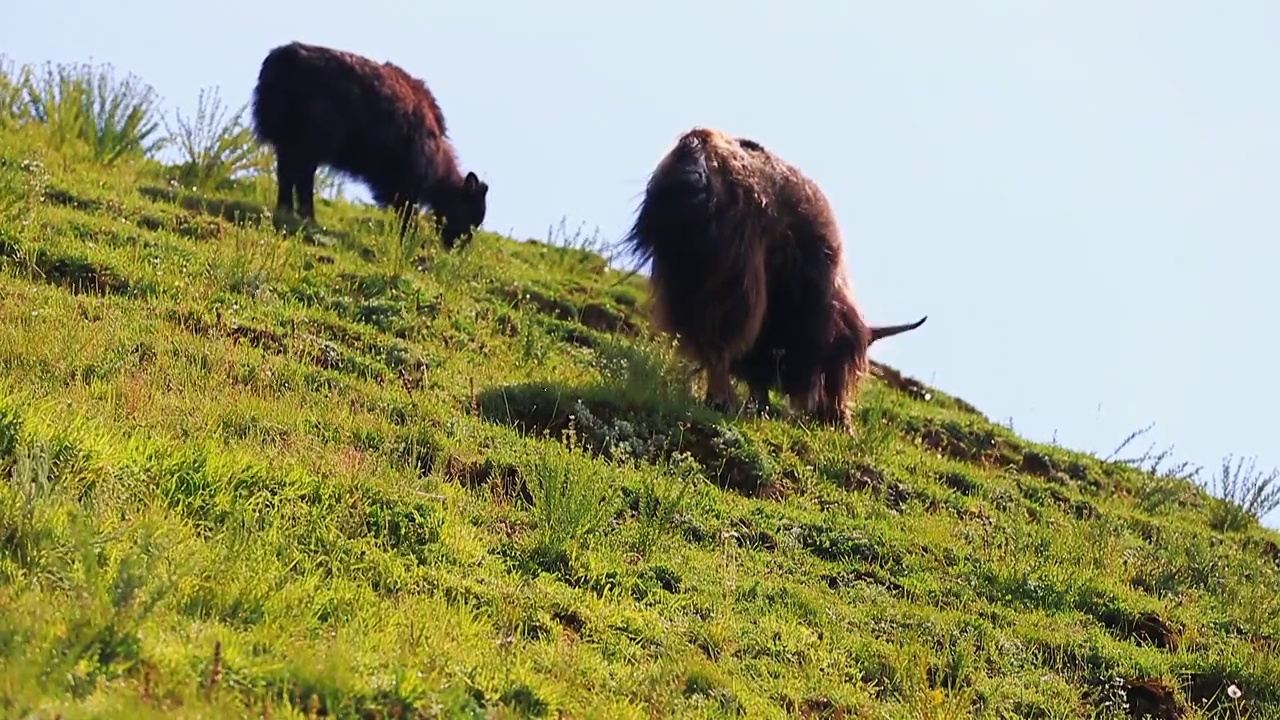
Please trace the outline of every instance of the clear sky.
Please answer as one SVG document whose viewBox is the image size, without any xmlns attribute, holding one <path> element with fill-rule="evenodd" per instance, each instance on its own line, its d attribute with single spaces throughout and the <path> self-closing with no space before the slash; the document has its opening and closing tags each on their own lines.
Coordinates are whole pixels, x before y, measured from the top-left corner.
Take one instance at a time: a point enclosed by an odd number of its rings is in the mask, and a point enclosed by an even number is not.
<svg viewBox="0 0 1280 720">
<path fill-rule="evenodd" d="M 713 0 L 623 3 L 578 1 L 413 3 L 400 0 L 277 2 L 230 0 L 199 6 L 154 0 L 104 1 L 12 2 L 0 31 L 0 51 L 19 62 L 104 60 L 153 84 L 169 107 L 192 111 L 200 88 L 215 85 L 235 105 L 248 100 L 261 58 L 272 46 L 298 38 L 396 62 L 425 80 L 441 100 L 461 161 L 491 183 L 488 229 L 541 239 L 563 219 L 614 240 L 627 230 L 648 172 L 680 132 L 704 124 L 758 139 L 818 179 L 836 207 L 858 296 L 873 323 L 901 322 L 931 316 L 923 328 L 875 346 L 873 356 L 973 403 L 1025 436 L 1107 455 L 1130 431 L 1156 423 L 1134 450 L 1175 445 L 1175 455 L 1215 469 L 1223 454 L 1256 455 L 1262 468 L 1280 465 L 1275 411 L 1280 405 L 1276 373 L 1280 254 L 1280 99 L 1274 88 L 1280 60 L 1280 2 L 1258 0 L 1214 4 L 1181 0 L 901 2 Z"/>
</svg>

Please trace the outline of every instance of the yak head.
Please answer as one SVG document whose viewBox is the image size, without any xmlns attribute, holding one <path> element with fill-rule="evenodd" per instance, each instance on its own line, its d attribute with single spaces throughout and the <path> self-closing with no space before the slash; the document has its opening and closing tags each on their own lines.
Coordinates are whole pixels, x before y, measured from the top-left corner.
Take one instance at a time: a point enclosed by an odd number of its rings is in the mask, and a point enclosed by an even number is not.
<svg viewBox="0 0 1280 720">
<path fill-rule="evenodd" d="M 440 231 L 441 239 L 447 247 L 453 247 L 457 241 L 481 226 L 486 215 L 488 185 L 479 179 L 475 172 L 468 172 L 461 183 L 442 189 L 432 200 L 433 209 L 440 219 L 441 225 Z"/>
</svg>

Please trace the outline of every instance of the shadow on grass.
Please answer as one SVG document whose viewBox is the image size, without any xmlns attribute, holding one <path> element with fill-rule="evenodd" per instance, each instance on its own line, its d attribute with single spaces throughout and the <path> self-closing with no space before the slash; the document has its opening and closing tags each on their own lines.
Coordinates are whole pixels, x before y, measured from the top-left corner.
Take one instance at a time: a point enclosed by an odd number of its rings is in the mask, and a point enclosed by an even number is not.
<svg viewBox="0 0 1280 720">
<path fill-rule="evenodd" d="M 240 198 L 223 198 L 206 196 L 158 186 L 144 186 L 137 189 L 140 194 L 152 201 L 174 204 L 189 212 L 202 214 L 221 219 L 236 225 L 261 226 L 268 221 L 276 231 L 301 236 L 307 243 L 324 246 L 332 246 L 338 243 L 354 244 L 354 237 L 346 231 L 321 226 L 303 219 L 295 214 L 278 212 L 257 201 Z"/>
<path fill-rule="evenodd" d="M 135 297 L 151 297 L 157 292 L 153 283 L 132 281 L 124 273 L 110 266 L 90 259 L 82 254 L 57 250 L 51 251 L 43 247 L 24 245 L 0 240 L 0 267 L 9 264 L 27 277 L 63 288 L 74 294 L 86 294 L 103 296 L 112 295 Z"/>
<path fill-rule="evenodd" d="M 164 202 L 177 205 L 191 212 L 198 212 L 218 217 L 233 223 L 244 224 L 271 214 L 270 210 L 261 203 L 244 199 L 233 199 L 210 197 L 157 186 L 143 186 L 138 188 L 139 194 L 154 202 Z"/>
<path fill-rule="evenodd" d="M 721 486 L 749 496 L 770 495 L 780 476 L 765 447 L 706 408 L 688 405 L 684 407 L 664 401 L 646 402 L 620 395 L 617 388 L 609 386 L 576 387 L 555 383 L 528 383 L 503 386 L 478 393 L 477 401 L 484 420 L 509 426 L 526 435 L 565 441 L 570 437 L 594 454 L 607 460 L 661 463 L 677 453 L 688 453 L 702 468 L 706 476 Z"/>
<path fill-rule="evenodd" d="M 609 461 L 667 463 L 675 453 L 687 453 L 702 469 L 708 480 L 747 496 L 775 495 L 782 478 L 766 447 L 749 434 L 730 424 L 727 417 L 702 404 L 694 397 L 678 360 L 664 355 L 658 347 L 636 344 L 590 330 L 600 378 L 597 384 L 575 386 L 552 382 L 517 383 L 479 391 L 474 399 L 484 420 L 513 428 L 525 435 L 565 442 L 570 438 L 593 454 Z"/>
</svg>

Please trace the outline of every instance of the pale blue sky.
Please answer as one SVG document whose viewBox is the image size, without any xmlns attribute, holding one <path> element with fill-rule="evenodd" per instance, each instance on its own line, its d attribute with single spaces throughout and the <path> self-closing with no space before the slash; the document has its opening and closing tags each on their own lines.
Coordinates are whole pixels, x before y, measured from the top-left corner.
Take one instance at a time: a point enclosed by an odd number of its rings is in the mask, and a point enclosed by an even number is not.
<svg viewBox="0 0 1280 720">
<path fill-rule="evenodd" d="M 115 2 L 14 2 L 0 31 L 0 50 L 20 62 L 105 60 L 150 82 L 171 108 L 193 109 L 200 87 L 216 85 L 231 103 L 247 102 L 262 56 L 274 45 L 298 38 L 397 62 L 426 81 L 441 99 L 463 165 L 491 183 L 488 229 L 540 238 L 563 217 L 614 240 L 626 230 L 649 170 L 682 130 L 705 124 L 758 139 L 817 178 L 836 206 L 859 299 L 873 322 L 899 322 L 930 315 L 922 329 L 876 346 L 873 356 L 969 401 L 1026 436 L 1106 454 L 1131 431 L 1155 422 L 1147 441 L 1212 468 L 1227 453 L 1257 455 L 1261 467 L 1280 465 L 1274 421 L 1280 390 L 1274 372 L 1280 255 L 1280 97 L 1273 88 L 1280 61 L 1280 4 L 1270 0 L 1199 2 L 979 0 L 964 3 L 717 0 L 625 4 L 581 1 L 434 3 L 390 2 L 225 2 L 201 6 L 146 0 Z"/>
</svg>

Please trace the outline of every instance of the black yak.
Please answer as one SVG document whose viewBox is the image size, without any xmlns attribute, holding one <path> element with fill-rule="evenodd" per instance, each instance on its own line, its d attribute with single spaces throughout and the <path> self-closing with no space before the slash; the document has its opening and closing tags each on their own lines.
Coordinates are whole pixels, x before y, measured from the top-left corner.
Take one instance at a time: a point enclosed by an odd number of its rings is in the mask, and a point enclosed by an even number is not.
<svg viewBox="0 0 1280 720">
<path fill-rule="evenodd" d="M 706 128 L 695 128 L 683 134 L 654 170 L 626 241 L 642 261 L 650 261 L 655 327 L 677 337 L 679 352 L 701 365 L 707 372 L 706 403 L 725 411 L 738 403 L 731 379 L 745 380 L 758 411 L 769 410 L 768 392 L 776 386 L 787 396 L 793 409 L 813 413 L 821 422 L 851 430 L 848 403 L 868 366 L 867 349 L 874 341 L 919 327 L 927 316 L 912 324 L 870 328 L 858 309 L 845 271 L 841 239 L 830 203 L 814 181 L 757 142 Z"/>
<path fill-rule="evenodd" d="M 272 146 L 277 156 L 278 208 L 293 211 L 293 192 L 297 190 L 299 215 L 314 221 L 314 174 L 322 164 L 365 182 L 379 207 L 393 207 L 400 217 L 399 236 L 403 237 L 420 204 L 430 206 L 442 223 L 441 238 L 448 248 L 484 222 L 488 187 L 473 171 L 462 176 L 438 102 L 424 83 L 391 62 L 379 63 L 349 52 L 296 42 L 273 48 L 263 60 L 251 102 L 254 130 L 258 140 Z"/>
</svg>

